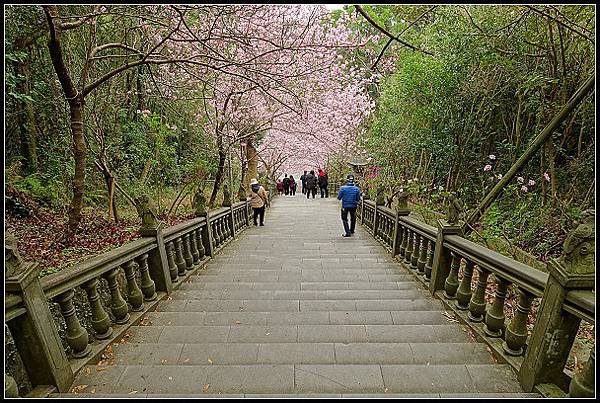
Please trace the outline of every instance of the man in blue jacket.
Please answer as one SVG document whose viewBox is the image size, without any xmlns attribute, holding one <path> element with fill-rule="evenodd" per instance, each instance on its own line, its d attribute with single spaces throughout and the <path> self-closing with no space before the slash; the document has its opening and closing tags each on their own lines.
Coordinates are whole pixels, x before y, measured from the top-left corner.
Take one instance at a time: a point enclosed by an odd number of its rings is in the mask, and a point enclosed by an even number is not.
<svg viewBox="0 0 600 403">
<path fill-rule="evenodd" d="M 352 174 L 347 175 L 347 184 L 340 187 L 337 198 L 342 201 L 341 217 L 344 227 L 345 233 L 341 235 L 344 237 L 349 237 L 354 233 L 356 221 L 356 213 L 357 205 L 360 200 L 361 194 L 360 189 L 354 185 L 354 178 Z M 350 226 L 348 226 L 348 213 L 350 213 L 351 219 Z"/>
</svg>

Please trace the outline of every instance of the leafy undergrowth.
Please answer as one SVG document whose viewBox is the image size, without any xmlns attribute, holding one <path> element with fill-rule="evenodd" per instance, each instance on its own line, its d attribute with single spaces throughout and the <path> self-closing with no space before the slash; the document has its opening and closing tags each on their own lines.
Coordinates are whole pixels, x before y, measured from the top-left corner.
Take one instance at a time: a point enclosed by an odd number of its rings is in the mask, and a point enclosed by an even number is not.
<svg viewBox="0 0 600 403">
<path fill-rule="evenodd" d="M 66 229 L 66 219 L 49 210 L 40 208 L 22 219 L 6 213 L 6 230 L 11 232 L 17 240 L 19 253 L 24 260 L 39 263 L 40 267 L 40 276 L 51 274 L 96 255 L 118 247 L 129 241 L 139 237 L 138 223 L 132 220 L 122 219 L 117 223 L 110 221 L 93 211 L 87 211 L 83 213 L 81 224 L 77 231 L 67 245 L 61 241 Z"/>
<path fill-rule="evenodd" d="M 83 212 L 80 226 L 73 237 L 67 243 L 63 239 L 66 231 L 67 217 L 62 214 L 40 206 L 34 199 L 12 187 L 7 187 L 5 197 L 5 230 L 11 232 L 17 240 L 19 253 L 24 260 L 39 263 L 41 277 L 74 265 L 85 260 L 123 245 L 128 242 L 140 237 L 139 231 L 140 221 L 133 213 L 129 217 L 125 213 L 119 222 L 107 220 L 105 210 L 95 209 L 88 209 Z M 158 217 L 165 226 L 171 226 L 188 220 L 194 217 L 193 211 L 183 211 L 180 215 L 167 218 L 166 214 Z"/>
</svg>

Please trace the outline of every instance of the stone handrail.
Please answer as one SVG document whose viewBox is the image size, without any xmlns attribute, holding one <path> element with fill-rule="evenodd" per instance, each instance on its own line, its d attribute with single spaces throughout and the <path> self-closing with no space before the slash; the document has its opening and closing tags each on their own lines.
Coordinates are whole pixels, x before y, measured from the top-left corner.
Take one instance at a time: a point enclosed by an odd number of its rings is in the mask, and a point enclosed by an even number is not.
<svg viewBox="0 0 600 403">
<path fill-rule="evenodd" d="M 524 390 L 528 392 L 535 390 L 545 395 L 594 396 L 593 372 L 595 351 L 582 371 L 572 379 L 564 373 L 564 368 L 581 320 L 594 324 L 595 306 L 593 267 L 580 275 L 581 267 L 572 268 L 569 260 L 550 261 L 547 274 L 461 237 L 463 228 L 458 224 L 451 224 L 444 220 L 438 220 L 438 227 L 434 228 L 407 215 L 411 212 L 405 207 L 394 211 L 369 200 L 363 200 L 357 209 L 360 223 L 400 261 L 410 267 L 432 294 L 440 299 L 493 348 L 497 356 L 512 365 Z M 510 321 L 505 317 L 504 310 L 508 289 L 512 285 L 519 296 L 514 316 Z M 537 298 L 541 303 L 531 335 L 527 326 L 532 303 Z M 495 289 L 493 302 L 488 304 L 485 297 L 490 280 Z M 577 232 L 585 235 L 589 238 L 589 226 Z M 589 245 L 581 255 L 589 261 Z M 476 270 L 478 274 L 477 281 L 473 279 Z M 578 261 L 576 256 L 570 260 Z"/>
<path fill-rule="evenodd" d="M 148 221 L 140 230 L 141 238 L 40 279 L 38 264 L 23 262 L 16 256 L 7 256 L 7 260 L 18 261 L 18 270 L 5 280 L 5 319 L 32 386 L 53 385 L 61 392 L 68 390 L 78 370 L 101 353 L 113 340 L 121 337 L 127 329 L 191 274 L 193 269 L 200 267 L 249 224 L 249 200 L 207 212 L 206 217 L 200 217 L 163 229 L 161 223 Z M 75 305 L 86 304 L 91 312 L 91 322 L 84 327 Z M 65 327 L 60 333 L 56 315 L 49 307 L 58 303 Z M 108 285 L 108 291 L 103 294 L 111 301 L 102 303 L 102 278 Z"/>
</svg>

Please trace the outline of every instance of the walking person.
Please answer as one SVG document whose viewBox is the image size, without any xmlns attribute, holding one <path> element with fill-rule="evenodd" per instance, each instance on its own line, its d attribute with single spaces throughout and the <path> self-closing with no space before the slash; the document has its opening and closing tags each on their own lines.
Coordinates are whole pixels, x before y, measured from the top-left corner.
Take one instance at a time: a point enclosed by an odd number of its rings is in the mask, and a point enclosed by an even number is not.
<svg viewBox="0 0 600 403">
<path fill-rule="evenodd" d="M 282 182 L 283 182 L 284 194 L 287 195 L 289 194 L 290 179 L 289 179 L 287 174 L 285 174 L 285 176 Z"/>
<path fill-rule="evenodd" d="M 342 236 L 345 237 L 349 237 L 354 233 L 356 221 L 356 211 L 358 202 L 360 201 L 361 195 L 360 189 L 354 185 L 354 178 L 352 174 L 347 175 L 347 181 L 346 185 L 340 187 L 337 198 L 342 201 L 341 218 L 345 232 Z M 350 225 L 348 225 L 348 212 L 350 215 Z"/>
<path fill-rule="evenodd" d="M 326 173 L 321 169 L 318 169 L 318 186 L 319 184 L 321 198 L 328 198 L 328 177 Z"/>
<path fill-rule="evenodd" d="M 294 175 L 290 175 L 290 183 L 289 181 L 290 187 L 290 195 L 295 196 L 296 188 L 296 182 L 293 176 Z"/>
<path fill-rule="evenodd" d="M 258 181 L 254 178 L 250 181 L 251 193 L 250 195 L 251 199 L 250 203 L 253 210 L 253 223 L 256 227 L 258 225 L 257 218 L 261 219 L 260 220 L 260 226 L 264 226 L 265 207 L 268 203 L 268 196 L 263 186 L 259 185 Z"/>
<path fill-rule="evenodd" d="M 277 192 L 278 190 L 278 195 L 282 195 L 283 193 L 283 184 L 281 180 L 279 179 L 278 179 L 276 184 Z"/>
<path fill-rule="evenodd" d="M 307 193 L 306 191 L 307 199 L 311 198 L 310 197 L 310 194 L 312 194 L 314 200 L 316 194 L 317 180 L 317 179 L 314 173 L 314 170 L 311 170 L 309 174 L 306 177 L 306 185 Z"/>
<path fill-rule="evenodd" d="M 300 178 L 302 189 L 302 193 L 305 194 L 306 194 L 306 181 L 307 171 L 305 170 L 303 174 Z"/>
</svg>

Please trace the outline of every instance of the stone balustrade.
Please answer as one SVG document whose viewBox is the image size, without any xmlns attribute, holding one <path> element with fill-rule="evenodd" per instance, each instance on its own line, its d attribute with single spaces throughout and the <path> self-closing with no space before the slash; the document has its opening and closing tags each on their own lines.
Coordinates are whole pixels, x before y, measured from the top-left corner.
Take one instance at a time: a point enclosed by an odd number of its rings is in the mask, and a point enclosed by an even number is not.
<svg viewBox="0 0 600 403">
<path fill-rule="evenodd" d="M 204 216 L 164 229 L 159 224 L 154 227 L 146 225 L 140 230 L 141 238 L 56 273 L 40 278 L 37 264 L 24 262 L 17 256 L 7 256 L 7 266 L 12 267 L 5 280 L 5 320 L 32 387 L 53 384 L 61 393 L 70 387 L 76 373 L 89 361 L 100 354 L 114 340 L 122 337 L 127 328 L 153 307 L 157 301 L 171 293 L 174 286 L 189 276 L 193 270 L 201 266 L 249 224 L 250 205 L 248 200 L 209 212 Z M 87 326 L 82 325 L 82 317 L 88 312 Z M 59 317 L 52 312 L 58 306 Z M 76 294 L 83 296 L 77 300 Z"/>
<path fill-rule="evenodd" d="M 512 365 L 518 373 L 518 379 L 526 392 L 536 391 L 548 396 L 591 397 L 595 394 L 594 349 L 583 369 L 573 377 L 566 375 L 565 366 L 581 321 L 593 324 L 595 315 L 593 247 L 593 227 L 589 220 L 578 227 L 571 239 L 566 259 L 554 260 L 548 264 L 548 274 L 538 270 L 463 238 L 461 226 L 439 219 L 437 229 L 410 217 L 408 209 L 402 207 L 395 211 L 369 200 L 362 200 L 358 207 L 357 216 L 367 232 L 382 243 L 396 259 L 409 268 L 428 287 L 431 294 L 439 298 L 474 330 L 478 337 L 487 342 L 499 358 Z M 528 330 L 528 322 L 532 317 L 530 313 L 534 301 L 540 302 L 532 331 Z M 507 295 L 511 288 L 517 297 L 515 306 L 507 307 Z M 486 293 L 489 288 L 494 290 L 492 303 L 486 302 Z M 510 308 L 514 313 L 509 321 L 504 314 Z M 574 263 L 585 259 L 586 264 Z"/>
</svg>

